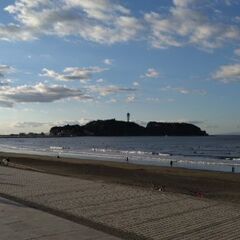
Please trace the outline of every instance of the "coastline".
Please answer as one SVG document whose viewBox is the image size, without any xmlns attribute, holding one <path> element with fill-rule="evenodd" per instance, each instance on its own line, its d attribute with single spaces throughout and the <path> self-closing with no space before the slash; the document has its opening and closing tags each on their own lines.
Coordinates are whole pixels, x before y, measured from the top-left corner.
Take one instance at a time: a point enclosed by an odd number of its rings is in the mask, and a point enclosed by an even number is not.
<svg viewBox="0 0 240 240">
<path fill-rule="evenodd" d="M 114 161 L 125 162 L 128 156 L 130 163 L 145 165 L 164 166 L 169 167 L 172 160 L 174 167 L 216 171 L 232 172 L 232 167 L 235 172 L 240 173 L 240 163 L 239 158 L 240 154 L 238 145 L 240 138 L 230 137 L 216 137 L 213 136 L 209 137 L 135 137 L 77 137 L 71 138 L 63 137 L 42 139 L 44 138 L 6 139 L 1 139 L 0 144 L 0 152 L 13 152 L 21 154 L 45 155 L 54 157 L 58 155 L 63 158 L 74 158 L 105 161 Z"/>
<path fill-rule="evenodd" d="M 164 187 L 167 192 L 181 193 L 195 196 L 200 193 L 205 198 L 236 203 L 240 203 L 240 194 L 239 190 L 240 184 L 240 174 L 235 174 L 223 172 L 217 172 L 202 170 L 197 170 L 181 168 L 175 168 L 134 164 L 130 163 L 125 163 L 93 160 L 66 158 L 60 158 L 48 156 L 44 156 L 25 154 L 0 152 L 0 158 L 10 158 L 10 166 L 18 168 L 21 168 L 33 171 L 37 171 L 66 176 L 84 179 L 99 180 L 146 188 L 152 188 L 159 189 Z"/>
</svg>

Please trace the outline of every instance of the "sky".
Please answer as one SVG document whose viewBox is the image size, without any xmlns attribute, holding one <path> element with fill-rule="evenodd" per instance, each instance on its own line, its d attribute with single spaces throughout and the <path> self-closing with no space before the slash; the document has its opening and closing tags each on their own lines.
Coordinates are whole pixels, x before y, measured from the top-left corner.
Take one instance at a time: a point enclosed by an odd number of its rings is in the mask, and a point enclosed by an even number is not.
<svg viewBox="0 0 240 240">
<path fill-rule="evenodd" d="M 234 0 L 89 0 L 0 0 L 0 134 L 27 132 L 48 132 L 51 126 L 69 124 L 83 124 L 91 120 L 115 118 L 119 120 L 126 120 L 126 113 L 131 112 L 131 120 L 144 125 L 150 120 L 193 123 L 212 134 L 240 133 L 239 95 L 240 91 L 240 0 Z"/>
</svg>

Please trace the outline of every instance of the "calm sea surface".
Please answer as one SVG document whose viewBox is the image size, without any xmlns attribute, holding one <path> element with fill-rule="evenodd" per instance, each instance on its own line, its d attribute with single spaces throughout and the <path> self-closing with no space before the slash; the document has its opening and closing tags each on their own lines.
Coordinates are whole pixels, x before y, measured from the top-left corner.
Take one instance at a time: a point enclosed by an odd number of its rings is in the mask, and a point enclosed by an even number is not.
<svg viewBox="0 0 240 240">
<path fill-rule="evenodd" d="M 173 166 L 200 169 L 227 171 L 232 171 L 232 166 L 236 172 L 240 172 L 240 136 L 211 136 L 207 137 L 87 137 L 65 138 L 0 138 L 0 151 L 57 156 L 57 155 L 69 157 L 101 160 L 118 161 L 122 162 L 126 161 L 127 156 L 130 163 L 153 165 L 169 166 L 171 160 L 173 162 Z"/>
</svg>

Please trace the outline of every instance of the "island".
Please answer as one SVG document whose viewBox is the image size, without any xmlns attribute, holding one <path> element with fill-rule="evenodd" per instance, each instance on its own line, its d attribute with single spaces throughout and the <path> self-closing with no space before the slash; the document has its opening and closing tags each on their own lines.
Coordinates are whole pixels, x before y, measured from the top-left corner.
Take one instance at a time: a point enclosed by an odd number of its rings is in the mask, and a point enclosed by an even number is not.
<svg viewBox="0 0 240 240">
<path fill-rule="evenodd" d="M 140 125 L 134 122 L 126 121 L 120 121 L 113 119 L 106 120 L 100 120 L 92 121 L 82 126 L 78 125 L 73 125 L 57 126 L 50 128 L 50 136 L 55 137 L 65 137 L 88 136 L 208 136 L 207 131 L 201 130 L 198 126 L 188 123 L 182 123 L 160 122 L 154 122 L 152 121 L 147 124 L 146 127 Z"/>
</svg>

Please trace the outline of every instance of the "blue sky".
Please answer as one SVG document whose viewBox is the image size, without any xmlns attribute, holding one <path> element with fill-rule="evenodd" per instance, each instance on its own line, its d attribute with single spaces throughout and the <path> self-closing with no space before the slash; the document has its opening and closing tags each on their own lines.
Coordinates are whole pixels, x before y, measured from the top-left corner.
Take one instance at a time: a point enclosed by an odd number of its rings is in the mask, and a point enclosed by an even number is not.
<svg viewBox="0 0 240 240">
<path fill-rule="evenodd" d="M 132 1 L 128 0 L 14 0 L 0 1 L 0 134 L 32 131 L 37 132 L 47 132 L 51 126 L 69 123 L 84 123 L 90 120 L 114 118 L 124 120 L 127 112 L 131 112 L 132 120 L 145 123 L 150 120 L 163 121 L 183 121 L 193 123 L 205 129 L 210 133 L 240 133 L 239 93 L 240 89 L 240 1 L 233 0 L 147 0 Z"/>
</svg>

